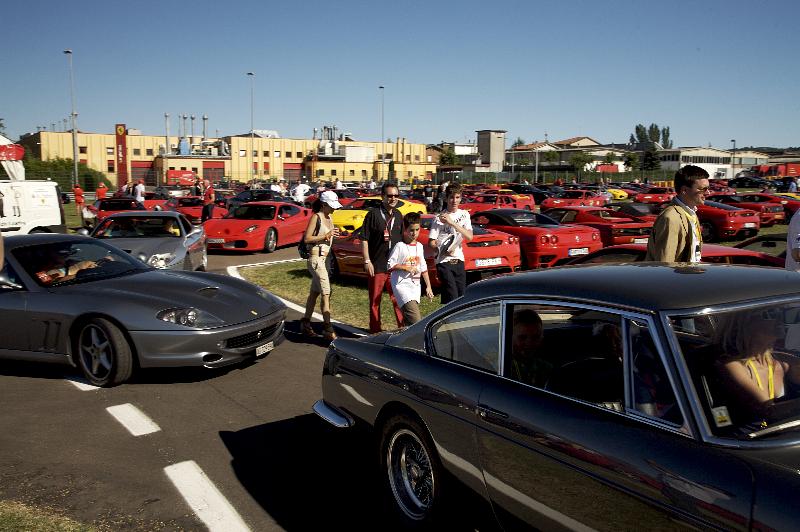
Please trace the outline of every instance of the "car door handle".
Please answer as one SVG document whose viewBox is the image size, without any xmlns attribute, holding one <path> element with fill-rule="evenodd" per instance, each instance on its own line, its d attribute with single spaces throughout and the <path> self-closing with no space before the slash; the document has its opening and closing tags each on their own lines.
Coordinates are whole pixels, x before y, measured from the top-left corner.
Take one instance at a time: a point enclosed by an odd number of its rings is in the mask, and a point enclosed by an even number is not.
<svg viewBox="0 0 800 532">
<path fill-rule="evenodd" d="M 478 405 L 476 409 L 477 413 L 480 417 L 484 419 L 490 416 L 494 417 L 498 417 L 503 419 L 507 419 L 509 417 L 507 413 L 491 408 L 485 405 Z"/>
</svg>

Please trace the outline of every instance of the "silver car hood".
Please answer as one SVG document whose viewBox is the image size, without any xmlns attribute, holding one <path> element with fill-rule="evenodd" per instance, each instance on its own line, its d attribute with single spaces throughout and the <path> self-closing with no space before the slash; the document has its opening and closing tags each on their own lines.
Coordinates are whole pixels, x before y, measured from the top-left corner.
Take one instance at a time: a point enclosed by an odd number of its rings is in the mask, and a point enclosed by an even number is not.
<svg viewBox="0 0 800 532">
<path fill-rule="evenodd" d="M 263 318 L 278 311 L 285 311 L 285 305 L 276 298 L 245 281 L 221 275 L 196 272 L 187 272 L 172 270 L 151 270 L 132 275 L 66 286 L 59 289 L 64 291 L 91 297 L 94 301 L 106 301 L 108 305 L 123 305 L 128 313 L 140 313 L 146 316 L 131 317 L 131 321 L 142 323 L 139 318 L 147 322 L 159 311 L 172 308 L 186 308 L 191 307 L 206 311 L 223 320 L 226 325 L 241 323 Z"/>
<path fill-rule="evenodd" d="M 128 253 L 135 257 L 146 261 L 154 254 L 160 254 L 182 252 L 184 249 L 184 238 L 166 237 L 157 237 L 155 238 L 115 238 L 103 239 L 103 241 Z"/>
</svg>

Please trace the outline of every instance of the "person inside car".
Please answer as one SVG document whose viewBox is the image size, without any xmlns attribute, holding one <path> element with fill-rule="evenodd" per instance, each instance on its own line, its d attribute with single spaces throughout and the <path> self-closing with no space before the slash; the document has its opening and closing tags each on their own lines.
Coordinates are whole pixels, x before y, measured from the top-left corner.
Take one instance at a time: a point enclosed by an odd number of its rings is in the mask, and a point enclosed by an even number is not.
<svg viewBox="0 0 800 532">
<path fill-rule="evenodd" d="M 542 358 L 539 352 L 543 338 L 543 326 L 541 318 L 535 310 L 528 308 L 522 308 L 514 311 L 513 315 L 510 341 L 511 345 L 511 356 L 509 364 L 509 373 L 511 378 L 520 382 L 540 387 L 544 387 L 554 366 Z"/>
<path fill-rule="evenodd" d="M 50 247 L 45 254 L 39 268 L 35 271 L 34 275 L 41 284 L 48 285 L 60 282 L 68 281 L 74 279 L 80 271 L 98 267 L 102 260 L 113 260 L 110 257 L 96 261 L 85 260 L 71 263 L 67 260 L 69 256 L 69 250 L 55 247 Z"/>
</svg>

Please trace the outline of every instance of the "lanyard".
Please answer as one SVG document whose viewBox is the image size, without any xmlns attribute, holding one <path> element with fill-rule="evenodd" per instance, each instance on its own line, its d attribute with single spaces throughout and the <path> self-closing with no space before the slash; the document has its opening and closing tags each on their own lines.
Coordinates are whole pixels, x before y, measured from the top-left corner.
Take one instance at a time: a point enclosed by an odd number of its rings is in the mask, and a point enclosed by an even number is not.
<svg viewBox="0 0 800 532">
<path fill-rule="evenodd" d="M 768 368 L 768 383 L 769 399 L 775 399 L 774 382 L 774 363 L 772 359 L 767 362 Z M 763 390 L 763 385 L 760 377 L 752 358 L 745 362 L 755 377 L 759 389 Z"/>
<path fill-rule="evenodd" d="M 387 217 L 383 207 L 380 208 L 380 213 L 385 223 L 385 228 L 384 230 L 385 234 L 391 234 L 395 220 L 395 216 L 393 212 L 390 220 L 387 221 Z"/>
</svg>

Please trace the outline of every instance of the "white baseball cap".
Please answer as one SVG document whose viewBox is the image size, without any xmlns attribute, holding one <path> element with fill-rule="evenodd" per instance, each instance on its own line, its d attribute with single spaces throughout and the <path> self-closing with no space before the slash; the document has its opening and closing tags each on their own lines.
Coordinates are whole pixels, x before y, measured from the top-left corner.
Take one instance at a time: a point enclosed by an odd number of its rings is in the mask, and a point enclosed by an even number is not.
<svg viewBox="0 0 800 532">
<path fill-rule="evenodd" d="M 329 206 L 334 209 L 338 209 L 342 207 L 341 203 L 339 202 L 338 197 L 335 192 L 331 191 L 326 191 L 321 194 L 320 198 L 320 202 L 321 201 Z"/>
</svg>

